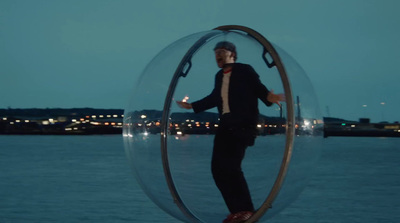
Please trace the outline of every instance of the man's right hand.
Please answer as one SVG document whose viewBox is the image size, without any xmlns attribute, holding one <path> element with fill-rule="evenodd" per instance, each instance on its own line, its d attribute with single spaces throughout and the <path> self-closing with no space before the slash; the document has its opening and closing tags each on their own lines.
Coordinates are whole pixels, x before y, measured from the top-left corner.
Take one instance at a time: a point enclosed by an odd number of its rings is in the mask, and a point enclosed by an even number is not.
<svg viewBox="0 0 400 223">
<path fill-rule="evenodd" d="M 179 107 L 186 109 L 192 109 L 192 105 L 189 103 L 181 101 L 176 101 L 176 103 L 177 103 Z"/>
</svg>

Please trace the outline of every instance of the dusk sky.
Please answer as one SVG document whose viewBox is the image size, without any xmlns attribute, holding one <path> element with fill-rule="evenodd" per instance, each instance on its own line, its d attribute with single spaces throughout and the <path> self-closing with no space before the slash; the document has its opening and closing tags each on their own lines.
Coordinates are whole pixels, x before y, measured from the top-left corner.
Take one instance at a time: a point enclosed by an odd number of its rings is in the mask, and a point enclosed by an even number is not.
<svg viewBox="0 0 400 223">
<path fill-rule="evenodd" d="M 256 30 L 291 55 L 303 67 L 314 86 L 323 116 L 328 116 L 356 120 L 361 117 L 370 117 L 372 122 L 389 121 L 400 121 L 399 85 L 400 81 L 400 0 L 321 0 L 243 1 L 233 0 L 217 1 L 151 0 L 147 1 L 123 0 L 0 0 L 0 108 L 72 108 L 83 107 L 124 109 L 127 105 L 135 82 L 145 67 L 156 54 L 174 41 L 191 34 L 212 29 L 222 25 L 242 25 Z"/>
</svg>

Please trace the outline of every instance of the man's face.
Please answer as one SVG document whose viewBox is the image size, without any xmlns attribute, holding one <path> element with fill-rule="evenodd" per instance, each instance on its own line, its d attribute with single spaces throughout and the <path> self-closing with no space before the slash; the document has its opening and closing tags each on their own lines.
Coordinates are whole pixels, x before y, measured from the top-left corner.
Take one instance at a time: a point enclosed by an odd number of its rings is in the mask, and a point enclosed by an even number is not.
<svg viewBox="0 0 400 223">
<path fill-rule="evenodd" d="M 224 49 L 217 49 L 213 52 L 215 52 L 215 56 L 217 64 L 219 68 L 223 68 L 225 64 L 234 63 L 235 61 L 234 57 L 234 53 L 228 50 Z"/>
</svg>

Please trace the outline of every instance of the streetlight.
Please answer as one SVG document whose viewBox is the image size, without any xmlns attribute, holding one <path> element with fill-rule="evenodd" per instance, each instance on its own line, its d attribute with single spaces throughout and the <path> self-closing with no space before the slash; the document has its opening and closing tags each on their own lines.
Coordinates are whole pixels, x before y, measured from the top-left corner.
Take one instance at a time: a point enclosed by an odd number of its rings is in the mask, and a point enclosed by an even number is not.
<svg viewBox="0 0 400 223">
<path fill-rule="evenodd" d="M 366 111 L 367 105 L 365 104 L 361 106 L 366 109 L 363 110 L 364 116 L 366 119 Z"/>
<path fill-rule="evenodd" d="M 386 103 L 384 102 L 379 103 L 382 105 L 382 112 L 381 110 L 382 114 L 382 121 L 385 121 L 384 114 L 384 107 Z"/>
</svg>

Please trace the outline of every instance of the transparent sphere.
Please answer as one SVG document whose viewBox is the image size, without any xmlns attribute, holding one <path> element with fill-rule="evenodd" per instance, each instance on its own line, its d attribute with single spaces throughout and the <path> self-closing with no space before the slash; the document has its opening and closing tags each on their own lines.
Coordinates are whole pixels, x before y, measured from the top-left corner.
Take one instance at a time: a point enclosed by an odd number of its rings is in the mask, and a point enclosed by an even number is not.
<svg viewBox="0 0 400 223">
<path fill-rule="evenodd" d="M 286 93 L 287 103 L 283 102 L 281 109 L 277 104 L 267 108 L 263 103 L 259 103 L 260 118 L 258 125 L 259 134 L 254 146 L 248 148 L 242 166 L 251 194 L 255 208 L 262 211 L 259 222 L 263 222 L 277 213 L 297 198 L 306 185 L 318 158 L 322 140 L 322 120 L 316 95 L 311 84 L 304 71 L 290 55 L 272 43 L 275 52 L 265 51 L 263 44 L 244 31 L 211 30 L 190 35 L 173 43 L 160 52 L 147 66 L 138 80 L 132 93 L 130 103 L 125 111 L 123 133 L 126 153 L 136 178 L 145 193 L 163 210 L 183 222 L 221 222 L 229 213 L 221 195 L 214 182 L 211 172 L 211 158 L 214 134 L 218 126 L 218 113 L 215 108 L 195 115 L 192 110 L 185 110 L 177 106 L 176 102 L 185 99 L 189 102 L 198 101 L 212 92 L 215 76 L 219 69 L 216 64 L 213 49 L 219 41 L 230 41 L 236 45 L 238 56 L 237 62 L 250 64 L 260 76 L 261 82 L 276 93 Z M 280 69 L 273 64 L 282 64 L 284 68 Z M 288 79 L 287 83 L 282 79 L 282 75 Z"/>
</svg>

